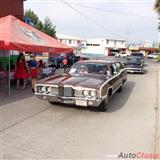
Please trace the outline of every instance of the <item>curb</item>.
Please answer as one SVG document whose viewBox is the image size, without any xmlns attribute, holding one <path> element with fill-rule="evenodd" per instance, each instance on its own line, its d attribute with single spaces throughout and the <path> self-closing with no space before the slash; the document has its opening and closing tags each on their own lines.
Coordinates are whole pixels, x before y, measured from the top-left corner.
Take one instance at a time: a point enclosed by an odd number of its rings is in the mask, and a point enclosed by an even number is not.
<svg viewBox="0 0 160 160">
<path fill-rule="evenodd" d="M 155 138 L 155 153 L 160 153 L 160 69 L 158 70 L 158 74 L 157 81 L 158 79 L 157 86 L 157 101 L 156 116 L 156 123 Z"/>
</svg>

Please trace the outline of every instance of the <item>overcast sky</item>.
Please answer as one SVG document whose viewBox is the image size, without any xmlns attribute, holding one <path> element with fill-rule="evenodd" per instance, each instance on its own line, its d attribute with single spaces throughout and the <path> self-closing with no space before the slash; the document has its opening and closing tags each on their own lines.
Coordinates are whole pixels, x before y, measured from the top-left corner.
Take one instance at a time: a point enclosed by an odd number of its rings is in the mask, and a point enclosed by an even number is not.
<svg viewBox="0 0 160 160">
<path fill-rule="evenodd" d="M 60 0 L 27 0 L 24 4 L 24 9 L 32 9 L 39 17 L 43 21 L 46 16 L 48 16 L 56 27 L 56 31 L 74 36 L 87 37 L 109 37 L 118 38 L 129 39 L 129 41 L 133 41 L 137 42 L 144 41 L 150 42 L 151 41 L 158 41 L 158 35 L 157 26 L 158 24 L 157 15 L 153 9 L 154 0 L 80 0 L 62 0 L 68 3 L 64 3 Z"/>
</svg>

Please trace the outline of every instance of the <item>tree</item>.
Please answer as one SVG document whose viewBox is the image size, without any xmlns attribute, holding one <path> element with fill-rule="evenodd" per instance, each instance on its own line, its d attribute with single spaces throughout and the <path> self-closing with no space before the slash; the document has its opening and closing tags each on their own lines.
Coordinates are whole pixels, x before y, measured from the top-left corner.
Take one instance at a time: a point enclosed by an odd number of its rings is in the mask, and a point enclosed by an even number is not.
<svg viewBox="0 0 160 160">
<path fill-rule="evenodd" d="M 55 38 L 56 38 L 56 34 L 55 25 L 54 27 L 50 19 L 48 18 L 50 17 L 46 17 L 44 21 L 44 23 L 40 20 L 36 14 L 30 9 L 25 11 L 25 16 L 31 19 L 34 24 L 34 27 L 43 32 Z"/>
<path fill-rule="evenodd" d="M 55 27 L 55 25 L 54 27 L 51 21 L 49 18 L 50 17 L 46 17 L 44 21 L 43 28 L 43 32 L 53 37 L 56 37 L 55 33 L 56 35 Z"/>
<path fill-rule="evenodd" d="M 36 25 L 39 20 L 38 16 L 30 9 L 25 11 L 25 16 L 31 19 L 35 25 Z"/>
<path fill-rule="evenodd" d="M 156 0 L 154 6 L 155 11 L 159 14 L 160 14 L 160 0 Z"/>
</svg>

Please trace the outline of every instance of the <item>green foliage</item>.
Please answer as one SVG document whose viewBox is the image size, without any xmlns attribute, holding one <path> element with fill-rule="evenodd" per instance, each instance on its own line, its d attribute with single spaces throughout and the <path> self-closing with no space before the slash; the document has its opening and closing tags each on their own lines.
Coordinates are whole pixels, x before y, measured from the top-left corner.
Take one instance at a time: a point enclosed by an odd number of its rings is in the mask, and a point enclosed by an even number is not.
<svg viewBox="0 0 160 160">
<path fill-rule="evenodd" d="M 154 8 L 159 15 L 160 13 L 160 0 L 155 0 Z"/>
<path fill-rule="evenodd" d="M 34 25 L 35 23 L 36 25 L 39 20 L 38 16 L 30 9 L 25 11 L 25 16 L 29 18 L 33 21 Z"/>
<path fill-rule="evenodd" d="M 55 38 L 56 38 L 56 33 L 55 26 L 54 26 L 49 18 L 50 17 L 46 17 L 44 21 L 44 23 L 40 20 L 36 14 L 30 9 L 25 11 L 25 16 L 31 19 L 33 22 L 35 26 L 35 28 L 36 28 L 41 31 Z"/>
<path fill-rule="evenodd" d="M 50 17 L 46 17 L 43 24 L 43 32 L 53 37 L 55 37 L 55 33 L 56 33 L 55 29 L 55 25 L 54 27 L 52 23 L 49 18 Z"/>
<path fill-rule="evenodd" d="M 160 62 L 160 55 L 158 55 L 158 57 L 156 59 L 157 62 Z"/>
</svg>

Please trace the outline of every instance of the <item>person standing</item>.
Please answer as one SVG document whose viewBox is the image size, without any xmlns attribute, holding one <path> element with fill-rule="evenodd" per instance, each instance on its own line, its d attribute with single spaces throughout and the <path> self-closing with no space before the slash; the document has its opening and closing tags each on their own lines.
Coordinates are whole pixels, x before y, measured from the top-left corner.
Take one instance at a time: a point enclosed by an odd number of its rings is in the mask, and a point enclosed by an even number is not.
<svg viewBox="0 0 160 160">
<path fill-rule="evenodd" d="M 32 80 L 31 81 L 32 87 L 32 91 L 35 92 L 35 85 L 37 81 L 38 73 L 38 64 L 36 60 L 35 59 L 36 56 L 33 54 L 31 54 L 30 57 L 30 59 L 28 63 L 28 67 L 30 68 L 30 72 Z"/>
<path fill-rule="evenodd" d="M 26 79 L 30 77 L 29 73 L 26 66 L 25 57 L 23 54 L 24 53 L 20 53 L 17 60 L 16 64 L 16 68 L 14 76 L 15 79 L 17 79 L 17 89 L 21 89 L 19 87 L 20 83 L 20 79 L 24 80 L 23 81 L 23 85 L 22 89 L 25 89 L 26 85 Z"/>
<path fill-rule="evenodd" d="M 68 57 L 64 57 L 63 61 L 64 69 L 64 73 L 66 73 L 67 63 L 68 63 L 67 58 Z"/>
</svg>

